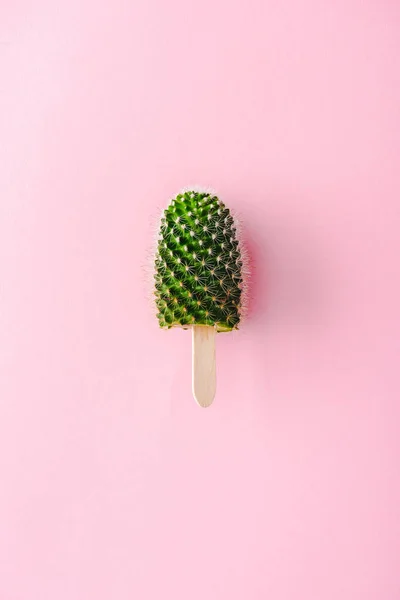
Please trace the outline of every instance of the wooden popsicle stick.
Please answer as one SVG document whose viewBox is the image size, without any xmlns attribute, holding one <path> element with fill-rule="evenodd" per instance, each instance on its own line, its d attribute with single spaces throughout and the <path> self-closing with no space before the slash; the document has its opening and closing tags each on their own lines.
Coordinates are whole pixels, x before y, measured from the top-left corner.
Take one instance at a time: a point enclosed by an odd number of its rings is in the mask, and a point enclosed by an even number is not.
<svg viewBox="0 0 400 600">
<path fill-rule="evenodd" d="M 214 398 L 216 389 L 216 371 L 215 348 L 215 338 L 216 332 L 215 327 L 199 325 L 192 326 L 192 387 L 193 395 L 197 403 L 202 407 L 206 407 L 210 406 Z"/>
</svg>

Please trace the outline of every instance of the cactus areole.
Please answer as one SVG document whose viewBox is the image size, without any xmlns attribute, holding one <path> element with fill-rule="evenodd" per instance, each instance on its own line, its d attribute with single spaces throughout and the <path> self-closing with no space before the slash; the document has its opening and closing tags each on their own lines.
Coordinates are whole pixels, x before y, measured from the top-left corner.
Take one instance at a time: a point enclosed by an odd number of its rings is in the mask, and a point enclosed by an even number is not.
<svg viewBox="0 0 400 600">
<path fill-rule="evenodd" d="M 177 327 L 188 328 L 194 325 L 212 326 L 219 332 L 226 332 L 238 328 L 242 305 L 242 259 L 234 221 L 229 210 L 215 194 L 204 191 L 197 191 L 189 189 L 178 194 L 164 211 L 162 216 L 155 258 L 155 295 L 160 327 L 165 328 Z"/>
</svg>

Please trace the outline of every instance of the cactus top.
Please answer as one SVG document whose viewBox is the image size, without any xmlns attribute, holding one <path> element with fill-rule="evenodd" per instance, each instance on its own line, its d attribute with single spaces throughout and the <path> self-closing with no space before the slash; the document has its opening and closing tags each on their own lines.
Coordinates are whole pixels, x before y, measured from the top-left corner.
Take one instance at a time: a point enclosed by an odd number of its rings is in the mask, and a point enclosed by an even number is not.
<svg viewBox="0 0 400 600">
<path fill-rule="evenodd" d="M 189 190 L 179 194 L 172 200 L 162 216 L 155 260 L 155 297 L 160 327 L 167 328 L 175 326 L 187 328 L 193 325 L 203 325 L 214 326 L 217 331 L 230 331 L 237 328 L 240 320 L 242 293 L 242 259 L 234 222 L 229 210 L 214 194 Z"/>
</svg>

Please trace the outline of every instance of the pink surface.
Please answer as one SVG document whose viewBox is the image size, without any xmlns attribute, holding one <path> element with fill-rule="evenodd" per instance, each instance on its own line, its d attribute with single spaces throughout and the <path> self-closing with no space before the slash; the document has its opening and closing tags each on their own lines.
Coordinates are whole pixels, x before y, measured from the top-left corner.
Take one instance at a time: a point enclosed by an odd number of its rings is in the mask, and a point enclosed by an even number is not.
<svg viewBox="0 0 400 600">
<path fill-rule="evenodd" d="M 0 10 L 0 568 L 0 600 L 398 600 L 400 596 L 400 317 L 400 168 L 400 80 L 399 75 L 400 5 L 386 0 L 197 2 L 178 0 L 36 1 L 3 0 Z M 240 333 L 218 336 L 218 392 L 213 408 L 201 411 L 191 398 L 189 333 L 160 331 L 145 298 L 143 271 L 151 234 L 150 221 L 174 191 L 193 181 L 213 186 L 243 216 L 254 265 L 252 314 Z"/>
</svg>

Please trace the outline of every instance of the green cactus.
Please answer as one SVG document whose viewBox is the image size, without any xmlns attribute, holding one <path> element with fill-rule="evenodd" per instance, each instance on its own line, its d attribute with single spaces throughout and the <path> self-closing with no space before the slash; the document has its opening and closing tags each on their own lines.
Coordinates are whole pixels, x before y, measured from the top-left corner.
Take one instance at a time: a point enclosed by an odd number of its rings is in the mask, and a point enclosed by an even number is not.
<svg viewBox="0 0 400 600">
<path fill-rule="evenodd" d="M 162 216 L 157 249 L 155 259 L 155 295 L 160 327 L 165 328 L 176 326 L 187 328 L 193 325 L 201 325 L 214 326 L 219 333 L 238 329 L 242 307 L 242 273 L 243 261 L 234 221 L 229 210 L 213 193 L 188 190 L 179 194 L 172 200 Z"/>
</svg>

